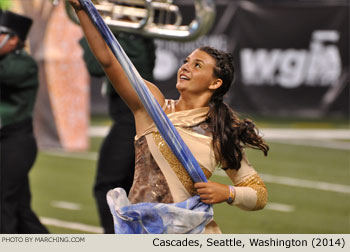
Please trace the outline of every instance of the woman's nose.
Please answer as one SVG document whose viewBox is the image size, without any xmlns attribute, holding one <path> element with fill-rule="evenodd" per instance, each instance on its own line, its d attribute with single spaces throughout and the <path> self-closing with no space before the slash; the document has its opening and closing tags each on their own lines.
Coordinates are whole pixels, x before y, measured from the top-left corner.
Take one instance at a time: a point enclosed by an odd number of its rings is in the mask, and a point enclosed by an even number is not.
<svg viewBox="0 0 350 252">
<path fill-rule="evenodd" d="M 189 68 L 188 63 L 184 63 L 180 68 L 180 70 L 185 71 L 189 71 Z"/>
</svg>

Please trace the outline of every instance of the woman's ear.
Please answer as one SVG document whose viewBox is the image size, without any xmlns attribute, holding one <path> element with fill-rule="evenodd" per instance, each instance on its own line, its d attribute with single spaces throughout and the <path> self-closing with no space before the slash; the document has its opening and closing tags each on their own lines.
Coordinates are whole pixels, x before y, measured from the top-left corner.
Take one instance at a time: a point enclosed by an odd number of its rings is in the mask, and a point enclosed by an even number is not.
<svg viewBox="0 0 350 252">
<path fill-rule="evenodd" d="M 223 83 L 222 79 L 218 79 L 220 78 L 216 79 L 215 79 L 211 85 L 210 84 L 209 89 L 214 90 L 218 89 L 219 88 L 220 88 Z"/>
</svg>

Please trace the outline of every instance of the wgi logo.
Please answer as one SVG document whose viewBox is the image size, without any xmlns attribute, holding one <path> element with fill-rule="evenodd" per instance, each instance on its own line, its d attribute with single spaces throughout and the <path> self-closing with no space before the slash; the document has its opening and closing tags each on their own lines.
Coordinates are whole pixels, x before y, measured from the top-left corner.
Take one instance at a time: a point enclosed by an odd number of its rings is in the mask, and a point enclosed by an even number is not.
<svg viewBox="0 0 350 252">
<path fill-rule="evenodd" d="M 257 49 L 255 50 L 246 48 L 241 50 L 240 56 L 243 82 L 246 85 L 279 85 L 285 88 L 296 88 L 303 84 L 309 86 L 330 86 L 336 82 L 341 73 L 341 60 L 339 50 L 335 44 L 339 39 L 339 32 L 331 30 L 323 31 L 319 30 L 313 32 L 309 50 L 297 49 L 274 49 L 270 50 L 264 49 Z"/>
</svg>

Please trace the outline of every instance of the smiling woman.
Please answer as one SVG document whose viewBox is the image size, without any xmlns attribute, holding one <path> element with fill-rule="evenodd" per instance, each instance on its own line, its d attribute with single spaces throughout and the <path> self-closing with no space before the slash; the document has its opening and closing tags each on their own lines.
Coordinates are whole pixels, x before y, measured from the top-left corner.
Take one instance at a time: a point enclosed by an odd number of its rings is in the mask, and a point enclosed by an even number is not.
<svg viewBox="0 0 350 252">
<path fill-rule="evenodd" d="M 222 167 L 231 179 L 234 186 L 217 183 L 211 181 L 194 183 L 189 174 L 167 145 L 130 82 L 127 75 L 120 62 L 116 59 L 82 7 L 78 0 L 69 0 L 76 12 L 84 31 L 86 37 L 93 52 L 111 81 L 115 89 L 134 113 L 136 128 L 135 153 L 135 172 L 133 185 L 129 194 L 129 201 L 133 204 L 145 202 L 160 203 L 180 203 L 198 194 L 202 202 L 206 204 L 214 204 L 226 202 L 246 210 L 256 210 L 261 209 L 265 206 L 267 199 L 267 192 L 264 183 L 249 162 L 244 152 L 244 146 L 262 150 L 266 156 L 269 148 L 259 135 L 257 128 L 251 120 L 240 120 L 237 116 L 223 101 L 223 97 L 233 83 L 234 69 L 231 55 L 210 47 L 201 47 L 192 52 L 186 59 L 178 71 L 178 78 L 176 86 L 180 94 L 179 100 L 167 100 L 154 84 L 144 80 L 151 93 L 161 106 L 202 169 L 206 177 L 210 178 L 215 169 Z M 205 228 L 204 233 L 220 233 L 220 229 L 213 220 Z M 116 204 L 122 203 L 112 195 L 111 204 L 112 212 Z M 192 232 L 195 228 L 186 231 L 181 227 L 181 232 Z M 114 195 L 121 195 L 120 190 L 116 190 Z M 176 232 L 177 228 L 170 228 L 171 232 Z M 182 223 L 185 219 L 177 220 Z M 146 232 L 143 228 L 140 232 Z"/>
</svg>

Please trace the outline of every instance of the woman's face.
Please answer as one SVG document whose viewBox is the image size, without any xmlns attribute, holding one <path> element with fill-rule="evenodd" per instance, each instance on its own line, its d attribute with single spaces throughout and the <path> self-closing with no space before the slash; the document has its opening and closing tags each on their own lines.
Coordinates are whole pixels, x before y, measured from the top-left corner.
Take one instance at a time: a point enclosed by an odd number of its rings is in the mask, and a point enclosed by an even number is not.
<svg viewBox="0 0 350 252">
<path fill-rule="evenodd" d="M 180 93 L 189 92 L 195 94 L 200 94 L 209 91 L 209 86 L 217 79 L 214 75 L 214 69 L 216 62 L 214 58 L 205 52 L 197 49 L 187 57 L 182 66 L 178 70 L 176 87 Z"/>
</svg>

